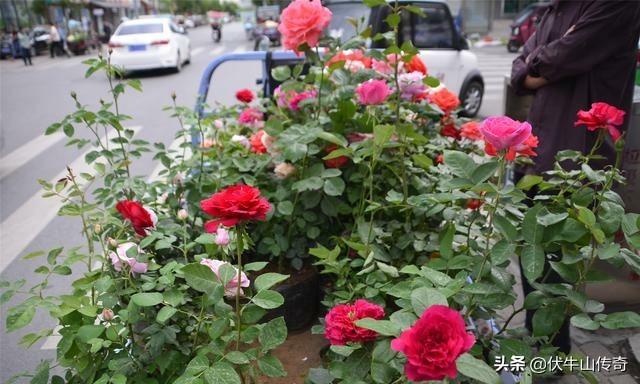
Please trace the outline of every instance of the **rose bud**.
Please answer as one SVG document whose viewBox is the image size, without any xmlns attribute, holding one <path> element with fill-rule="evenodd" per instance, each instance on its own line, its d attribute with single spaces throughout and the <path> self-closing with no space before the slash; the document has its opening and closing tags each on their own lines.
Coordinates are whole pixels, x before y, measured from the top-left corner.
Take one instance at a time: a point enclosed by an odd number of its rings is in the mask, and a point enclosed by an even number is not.
<svg viewBox="0 0 640 384">
<path fill-rule="evenodd" d="M 114 239 L 110 237 L 107 240 L 108 243 L 111 247 L 116 248 L 118 246 L 118 242 Z"/>
<path fill-rule="evenodd" d="M 183 221 L 187 219 L 188 217 L 188 212 L 184 209 L 180 209 L 177 213 L 178 220 L 179 219 Z"/>
<path fill-rule="evenodd" d="M 470 199 L 467 201 L 466 208 L 473 210 L 477 210 L 483 203 L 483 201 L 478 199 Z"/>
<path fill-rule="evenodd" d="M 276 165 L 274 169 L 275 176 L 279 179 L 285 179 L 287 178 L 296 172 L 296 170 L 295 166 L 289 163 L 284 162 Z"/>
<path fill-rule="evenodd" d="M 115 315 L 114 313 L 111 309 L 105 308 L 102 310 L 102 314 L 101 314 L 104 321 L 112 321 Z"/>
<path fill-rule="evenodd" d="M 102 228 L 100 224 L 95 224 L 94 227 L 94 231 L 96 234 L 100 234 L 102 232 Z"/>
<path fill-rule="evenodd" d="M 444 164 L 444 156 L 441 154 L 440 154 L 436 157 L 435 162 L 437 164 Z"/>
</svg>

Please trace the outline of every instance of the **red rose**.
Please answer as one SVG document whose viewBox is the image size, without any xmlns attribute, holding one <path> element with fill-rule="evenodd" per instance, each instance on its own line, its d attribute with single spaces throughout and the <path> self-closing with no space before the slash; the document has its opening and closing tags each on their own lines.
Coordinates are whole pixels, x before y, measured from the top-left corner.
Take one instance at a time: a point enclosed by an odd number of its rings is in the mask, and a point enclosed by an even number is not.
<svg viewBox="0 0 640 384">
<path fill-rule="evenodd" d="M 347 134 L 347 141 L 350 143 L 355 143 L 360 142 L 371 139 L 373 138 L 373 134 L 369 133 L 352 132 L 352 133 Z"/>
<path fill-rule="evenodd" d="M 264 124 L 264 114 L 259 110 L 255 108 L 249 107 L 243 110 L 238 117 L 238 121 L 240 124 L 249 126 L 253 128 L 261 128 Z"/>
<path fill-rule="evenodd" d="M 460 132 L 456 129 L 454 124 L 453 123 L 449 123 L 444 125 L 440 131 L 440 134 L 446 137 L 450 137 L 457 140 L 460 138 Z"/>
<path fill-rule="evenodd" d="M 479 124 L 475 121 L 469 121 L 461 126 L 460 132 L 460 136 L 474 141 L 482 140 L 483 136 L 479 128 Z"/>
<path fill-rule="evenodd" d="M 431 101 L 437 105 L 446 115 L 450 114 L 452 111 L 460 105 L 460 101 L 458 97 L 448 89 L 444 88 L 431 95 Z"/>
<path fill-rule="evenodd" d="M 609 133 L 614 141 L 616 141 L 620 138 L 621 134 L 618 128 L 624 121 L 625 112 L 615 107 L 603 102 L 597 102 L 592 104 L 591 109 L 587 111 L 582 110 L 577 113 L 577 120 L 574 124 L 574 126 L 579 126 L 584 125 L 590 131 L 594 131 L 597 129 L 606 129 Z"/>
<path fill-rule="evenodd" d="M 404 65 L 405 70 L 409 73 L 412 72 L 416 71 L 422 73 L 423 75 L 427 75 L 427 70 L 426 66 L 422 60 L 419 55 L 414 55 L 408 63 L 407 61 Z"/>
<path fill-rule="evenodd" d="M 248 185 L 235 185 L 226 188 L 219 192 L 214 194 L 208 199 L 202 200 L 200 204 L 203 211 L 216 219 L 205 222 L 205 231 L 210 233 L 215 232 L 220 224 L 229 227 L 233 226 L 240 222 L 254 220 L 264 221 L 271 208 L 271 206 L 265 197 L 261 197 L 259 189 Z"/>
<path fill-rule="evenodd" d="M 347 164 L 349 160 L 349 158 L 345 156 L 340 156 L 330 159 L 324 161 L 325 166 L 328 168 L 340 168 Z M 338 149 L 338 146 L 334 144 L 331 144 L 325 148 L 325 153 L 329 154 Z"/>
<path fill-rule="evenodd" d="M 444 158 L 443 154 L 440 154 L 436 156 L 435 163 L 438 164 L 444 164 Z"/>
<path fill-rule="evenodd" d="M 244 103 L 249 103 L 254 100 L 254 95 L 252 91 L 248 89 L 242 89 L 237 92 L 235 96 L 236 96 L 237 100 Z"/>
<path fill-rule="evenodd" d="M 150 228 L 154 228 L 157 221 L 157 218 L 154 212 L 147 208 L 137 201 L 128 200 L 124 200 L 117 203 L 116 206 L 117 211 L 122 215 L 124 219 L 130 221 L 136 233 L 143 237 L 147 235 L 146 229 Z"/>
<path fill-rule="evenodd" d="M 455 378 L 457 374 L 456 359 L 462 354 L 471 349 L 475 342 L 474 336 L 465 331 L 465 324 L 460 313 L 445 306 L 439 305 L 433 305 L 426 309 L 418 321 L 410 328 L 406 330 L 397 338 L 392 341 L 391 348 L 402 353 L 406 356 L 405 373 L 408 379 L 412 381 L 441 380 L 446 377 Z"/>
<path fill-rule="evenodd" d="M 467 201 L 466 208 L 473 210 L 476 210 L 481 207 L 481 206 L 483 203 L 483 201 L 478 199 L 470 199 Z"/>
<path fill-rule="evenodd" d="M 362 342 L 375 340 L 378 335 L 375 331 L 362 328 L 355 325 L 355 321 L 365 318 L 372 318 L 378 320 L 384 318 L 384 311 L 382 307 L 361 299 L 352 304 L 341 304 L 334 307 L 329 311 L 325 317 L 325 336 L 332 345 L 343 345 L 349 342 Z"/>
<path fill-rule="evenodd" d="M 267 152 L 270 146 L 273 142 L 273 138 L 267 134 L 264 130 L 260 130 L 252 135 L 250 139 L 251 150 L 255 153 L 262 154 Z"/>
</svg>

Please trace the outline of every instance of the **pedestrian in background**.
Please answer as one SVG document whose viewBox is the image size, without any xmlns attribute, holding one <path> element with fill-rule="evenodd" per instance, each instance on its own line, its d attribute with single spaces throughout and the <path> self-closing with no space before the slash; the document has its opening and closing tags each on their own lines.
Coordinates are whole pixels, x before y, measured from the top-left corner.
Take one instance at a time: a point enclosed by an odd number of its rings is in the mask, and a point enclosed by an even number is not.
<svg viewBox="0 0 640 384">
<path fill-rule="evenodd" d="M 640 33 L 640 1 L 607 1 L 589 0 L 579 1 L 553 0 L 541 19 L 536 31 L 525 44 L 523 51 L 513 62 L 511 83 L 518 94 L 533 94 L 534 98 L 527 120 L 532 124 L 534 134 L 540 138 L 534 168 L 522 171 L 538 173 L 552 169 L 557 151 L 572 149 L 587 153 L 595 143 L 596 134 L 585 129 L 575 129 L 574 124 L 578 110 L 589 110 L 593 102 L 605 102 L 627 112 L 624 123 L 620 128 L 624 131 L 627 127 L 633 92 L 637 45 Z M 571 346 L 569 323 L 565 321 L 552 343 L 562 352 L 569 353 Z M 615 160 L 614 142 L 607 140 L 600 152 L 609 164 Z M 549 271 L 545 283 L 560 283 L 563 279 L 546 264 L 544 272 Z M 527 328 L 532 329 L 533 311 L 527 311 L 526 322 Z M 525 295 L 534 290 L 523 277 L 523 288 Z"/>
<path fill-rule="evenodd" d="M 20 47 L 18 36 L 18 32 L 15 30 L 12 31 L 11 40 L 11 44 L 12 58 L 15 59 L 20 56 L 21 52 Z"/>
<path fill-rule="evenodd" d="M 60 54 L 62 48 L 61 45 L 61 37 L 59 32 L 56 26 L 52 23 L 50 27 L 49 36 L 49 41 L 50 57 L 53 58 Z"/>
<path fill-rule="evenodd" d="M 33 65 L 31 52 L 32 46 L 32 41 L 26 28 L 24 28 L 18 35 L 19 44 L 21 49 L 21 55 L 25 66 L 29 65 Z"/>
</svg>

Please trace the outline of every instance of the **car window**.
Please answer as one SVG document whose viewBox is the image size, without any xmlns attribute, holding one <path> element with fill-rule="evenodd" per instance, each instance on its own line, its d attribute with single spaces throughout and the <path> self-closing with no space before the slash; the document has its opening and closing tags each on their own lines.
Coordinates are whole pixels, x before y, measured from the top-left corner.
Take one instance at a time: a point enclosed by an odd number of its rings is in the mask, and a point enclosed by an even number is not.
<svg viewBox="0 0 640 384">
<path fill-rule="evenodd" d="M 163 24 L 159 23 L 150 23 L 148 24 L 138 24 L 122 25 L 118 30 L 117 35 L 147 34 L 154 33 L 163 33 Z"/>
<path fill-rule="evenodd" d="M 349 18 L 354 19 L 360 22 L 364 19 L 364 26 L 368 21 L 370 12 L 370 8 L 365 5 L 361 2 L 351 2 L 349 3 L 330 3 L 326 5 L 332 11 L 332 18 L 328 28 L 329 35 L 340 34 L 341 41 L 345 41 L 355 36 L 355 28 L 348 21 Z"/>
<path fill-rule="evenodd" d="M 181 33 L 181 32 L 178 26 L 173 23 L 170 23 L 169 26 L 171 31 L 175 33 Z"/>
<path fill-rule="evenodd" d="M 413 3 L 424 11 L 424 16 L 419 15 L 407 12 L 403 13 L 400 29 L 400 33 L 402 41 L 412 40 L 414 47 L 425 49 L 440 48 L 453 48 L 455 35 L 450 15 L 444 6 L 437 4 L 425 4 Z"/>
</svg>

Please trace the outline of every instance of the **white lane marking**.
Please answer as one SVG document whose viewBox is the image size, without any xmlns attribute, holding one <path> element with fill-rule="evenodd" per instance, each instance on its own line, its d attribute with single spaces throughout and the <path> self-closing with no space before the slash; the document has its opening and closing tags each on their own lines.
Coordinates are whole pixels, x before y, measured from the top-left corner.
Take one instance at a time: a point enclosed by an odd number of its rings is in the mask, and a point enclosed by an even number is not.
<svg viewBox="0 0 640 384">
<path fill-rule="evenodd" d="M 33 195 L 6 219 L 0 225 L 0 274 L 4 271 L 26 248 L 55 217 L 63 203 L 53 198 L 45 199 L 41 197 L 42 191 L 39 191 Z M 76 175 L 83 173 L 92 173 L 93 168 L 85 163 L 85 155 L 94 150 L 93 145 L 69 165 Z M 53 184 L 58 180 L 66 176 L 66 169 L 48 181 Z M 141 126 L 126 127 L 134 131 L 134 136 L 141 130 Z M 116 130 L 111 130 L 106 137 L 111 138 L 116 137 Z"/>
<path fill-rule="evenodd" d="M 63 327 L 59 326 L 57 326 L 53 329 L 53 333 L 45 339 L 45 341 L 41 347 L 39 348 L 42 350 L 53 350 L 57 349 L 57 346 L 62 337 L 59 333 L 59 330 Z"/>
<path fill-rule="evenodd" d="M 236 47 L 233 51 L 233 53 L 243 52 L 247 50 L 244 46 L 240 46 Z"/>
<path fill-rule="evenodd" d="M 204 52 L 205 48 L 203 47 L 199 47 L 192 49 L 191 54 L 192 57 L 196 56 Z"/>
<path fill-rule="evenodd" d="M 172 142 L 168 148 L 169 155 L 174 151 L 178 151 L 173 155 L 182 155 L 182 148 L 179 147 L 185 141 L 185 137 L 181 137 L 176 139 Z M 153 170 L 151 174 L 147 180 L 150 184 L 151 183 L 160 179 L 160 172 L 165 169 L 164 165 L 160 162 Z M 186 148 L 185 154 L 185 158 L 189 158 L 192 152 L 190 146 Z M 189 135 L 186 138 L 188 145 L 191 139 Z"/>
<path fill-rule="evenodd" d="M 48 136 L 40 135 L 19 147 L 15 149 L 10 153 L 0 159 L 0 181 L 13 172 L 26 164 L 46 150 L 60 141 L 66 136 L 63 133 L 59 132 Z"/>
<path fill-rule="evenodd" d="M 220 46 L 210 51 L 209 52 L 209 56 L 216 56 L 220 54 L 224 51 L 224 47 L 222 46 Z"/>
</svg>

